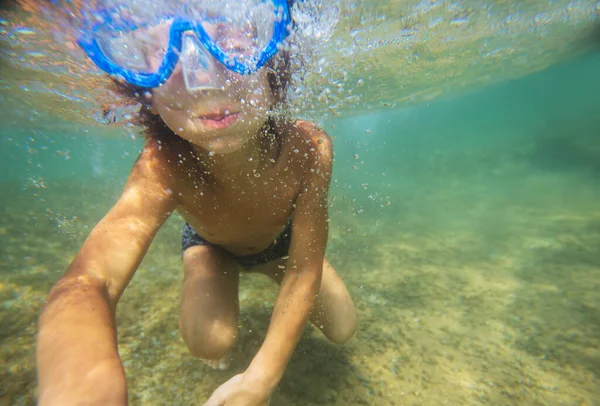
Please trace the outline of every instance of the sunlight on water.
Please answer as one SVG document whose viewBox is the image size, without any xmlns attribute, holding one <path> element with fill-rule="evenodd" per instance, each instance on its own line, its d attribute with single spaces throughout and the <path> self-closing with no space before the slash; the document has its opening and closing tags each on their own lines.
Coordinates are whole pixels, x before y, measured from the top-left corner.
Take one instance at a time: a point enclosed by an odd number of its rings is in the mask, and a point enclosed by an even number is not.
<svg viewBox="0 0 600 406">
<path fill-rule="evenodd" d="M 296 113 L 315 118 L 323 116 L 322 106 L 327 106 L 327 115 L 356 112 L 363 108 L 373 109 L 386 108 L 401 102 L 417 103 L 442 95 L 479 87 L 539 70 L 584 53 L 598 46 L 599 36 L 599 3 L 591 0 L 532 1 L 520 2 L 470 0 L 466 1 L 398 1 L 321 3 L 297 2 L 298 22 L 293 49 L 301 51 L 307 62 L 295 77 L 296 94 L 292 96 Z M 40 23 L 36 13 L 5 14 L 0 32 L 2 42 L 3 78 L 0 102 L 4 105 L 19 103 L 29 111 L 42 113 L 49 110 L 71 121 L 87 122 L 102 121 L 97 100 L 106 102 L 115 96 L 105 92 L 106 80 L 89 62 L 73 42 L 77 35 L 76 23 L 69 23 L 69 3 L 64 3 L 63 8 L 43 11 L 44 18 L 58 22 L 58 26 Z"/>
</svg>

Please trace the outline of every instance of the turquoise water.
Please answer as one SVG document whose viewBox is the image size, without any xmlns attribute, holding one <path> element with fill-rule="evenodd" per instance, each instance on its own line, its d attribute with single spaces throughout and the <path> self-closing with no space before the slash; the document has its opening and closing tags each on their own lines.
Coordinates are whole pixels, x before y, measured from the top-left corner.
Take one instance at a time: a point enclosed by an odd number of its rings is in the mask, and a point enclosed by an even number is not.
<svg viewBox="0 0 600 406">
<path fill-rule="evenodd" d="M 473 89 L 462 88 L 427 101 L 384 106 L 372 104 L 367 112 L 358 110 L 324 118 L 322 124 L 334 140 L 336 159 L 330 202 L 331 226 L 328 257 L 348 286 L 359 312 L 359 332 L 343 347 L 332 346 L 314 327 L 308 327 L 272 400 L 272 405 L 514 405 L 596 405 L 600 403 L 600 118 L 600 53 L 590 53 L 521 78 Z M 0 124 L 0 340 L 0 404 L 35 404 L 34 350 L 37 316 L 48 291 L 67 266 L 93 226 L 115 202 L 142 143 L 122 131 L 62 120 L 3 104 L 4 118 Z M 180 218 L 174 216 L 160 233 L 120 303 L 118 313 L 120 355 L 127 371 L 131 405 L 191 404 L 201 402 L 223 381 L 246 366 L 264 338 L 276 292 L 275 286 L 259 276 L 245 274 L 240 290 L 240 335 L 230 372 L 213 371 L 188 354 L 177 328 L 182 271 L 179 256 Z"/>
</svg>

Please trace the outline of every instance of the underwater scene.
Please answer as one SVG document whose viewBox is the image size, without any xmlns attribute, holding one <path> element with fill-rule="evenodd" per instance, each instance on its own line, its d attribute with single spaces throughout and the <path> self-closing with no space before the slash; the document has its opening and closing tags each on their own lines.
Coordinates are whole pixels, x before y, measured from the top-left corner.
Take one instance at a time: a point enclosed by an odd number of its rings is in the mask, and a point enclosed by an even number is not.
<svg viewBox="0 0 600 406">
<path fill-rule="evenodd" d="M 293 111 L 297 117 L 313 120 L 332 137 L 335 156 L 329 199 L 329 235 L 326 257 L 347 285 L 359 315 L 356 335 L 343 345 L 332 344 L 312 324 L 306 327 L 270 405 L 600 405 L 600 4 L 593 1 L 384 1 L 342 2 L 321 13 L 303 10 L 318 23 L 304 27 L 311 47 L 310 68 L 294 81 Z M 1 11 L 0 145 L 0 405 L 34 405 L 38 396 L 35 349 L 39 315 L 50 292 L 94 227 L 117 201 L 145 140 L 126 121 L 129 110 L 103 116 L 99 100 L 106 98 L 104 73 L 90 67 L 76 47 L 65 46 L 66 27 L 47 27 L 49 13 L 24 0 Z M 190 354 L 178 329 L 183 272 L 180 252 L 182 217 L 175 212 L 162 227 L 116 308 L 119 352 L 127 377 L 130 405 L 202 405 L 223 382 L 245 370 L 265 339 L 278 289 L 264 274 L 241 273 L 239 293 L 239 335 L 228 370 L 214 370 Z"/>
</svg>

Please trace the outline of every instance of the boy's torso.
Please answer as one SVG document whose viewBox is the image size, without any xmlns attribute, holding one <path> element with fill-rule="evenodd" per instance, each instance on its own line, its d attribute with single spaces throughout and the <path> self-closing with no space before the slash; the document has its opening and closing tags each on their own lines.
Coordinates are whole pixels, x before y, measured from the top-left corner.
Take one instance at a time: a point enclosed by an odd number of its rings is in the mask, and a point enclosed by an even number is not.
<svg viewBox="0 0 600 406">
<path fill-rule="evenodd" d="M 273 160 L 269 160 L 245 181 L 230 188 L 225 189 L 211 183 L 211 178 L 204 175 L 202 168 L 191 160 L 171 160 L 174 151 L 165 154 L 164 158 L 173 174 L 174 183 L 173 188 L 178 204 L 178 210 L 187 222 L 204 238 L 213 244 L 221 246 L 236 255 L 247 255 L 257 253 L 268 247 L 287 225 L 293 213 L 296 199 L 300 191 L 304 175 L 309 169 L 302 157 L 306 154 L 302 151 L 309 147 L 304 132 L 295 127 L 289 126 L 279 134 L 281 141 L 277 156 Z"/>
</svg>

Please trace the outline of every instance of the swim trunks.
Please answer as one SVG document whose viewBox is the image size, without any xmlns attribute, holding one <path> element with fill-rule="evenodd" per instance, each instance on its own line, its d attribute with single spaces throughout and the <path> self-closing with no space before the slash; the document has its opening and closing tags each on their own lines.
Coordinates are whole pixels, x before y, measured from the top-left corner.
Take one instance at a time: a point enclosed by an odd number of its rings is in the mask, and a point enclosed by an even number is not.
<svg viewBox="0 0 600 406">
<path fill-rule="evenodd" d="M 264 264 L 288 255 L 291 238 L 292 221 L 290 219 L 281 234 L 274 240 L 272 244 L 263 251 L 255 254 L 245 255 L 236 255 L 231 253 L 224 248 L 208 241 L 198 234 L 188 222 L 184 224 L 182 232 L 182 253 L 188 248 L 193 246 L 202 245 L 212 246 L 226 252 L 240 264 L 244 268 L 248 270 L 257 265 Z"/>
</svg>

